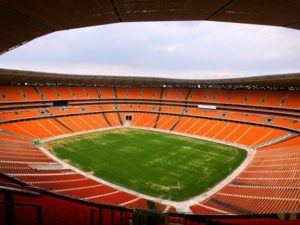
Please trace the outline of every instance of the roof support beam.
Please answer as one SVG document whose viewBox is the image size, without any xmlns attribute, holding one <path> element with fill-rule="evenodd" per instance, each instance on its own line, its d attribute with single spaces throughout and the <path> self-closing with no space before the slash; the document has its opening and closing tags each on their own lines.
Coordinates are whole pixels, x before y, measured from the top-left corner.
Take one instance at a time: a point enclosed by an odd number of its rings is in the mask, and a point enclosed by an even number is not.
<svg viewBox="0 0 300 225">
<path fill-rule="evenodd" d="M 114 0 L 110 0 L 111 5 L 114 12 L 117 17 L 119 22 L 123 22 L 123 20 L 117 6 L 116 5 Z"/>
<path fill-rule="evenodd" d="M 221 7 L 215 11 L 210 15 L 205 19 L 208 20 L 209 20 L 219 12 L 223 10 L 223 9 L 227 7 L 234 2 L 234 0 L 230 0 Z"/>
<path fill-rule="evenodd" d="M 14 8 L 3 5 L 0 5 L 0 9 L 3 8 L 5 8 L 6 9 L 14 12 L 21 15 L 26 18 L 36 23 L 45 28 L 51 32 L 57 31 L 51 27 L 48 25 L 47 25 L 43 22 L 37 19 L 22 12 Z"/>
</svg>

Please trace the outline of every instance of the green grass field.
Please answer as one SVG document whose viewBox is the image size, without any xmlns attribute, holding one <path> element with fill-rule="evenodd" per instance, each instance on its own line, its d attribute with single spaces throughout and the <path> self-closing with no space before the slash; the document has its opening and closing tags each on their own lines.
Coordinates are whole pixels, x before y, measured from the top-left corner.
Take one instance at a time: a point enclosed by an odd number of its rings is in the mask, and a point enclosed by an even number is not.
<svg viewBox="0 0 300 225">
<path fill-rule="evenodd" d="M 93 172 L 95 176 L 136 191 L 145 194 L 175 201 L 179 201 L 186 200 L 194 196 L 198 195 L 212 187 L 233 171 L 246 158 L 246 151 L 226 145 L 176 135 L 144 130 L 132 129 L 116 129 L 95 133 L 82 135 L 63 139 L 47 143 L 48 149 L 53 149 L 55 154 L 60 158 L 69 160 L 69 162 L 82 170 L 88 172 Z"/>
</svg>

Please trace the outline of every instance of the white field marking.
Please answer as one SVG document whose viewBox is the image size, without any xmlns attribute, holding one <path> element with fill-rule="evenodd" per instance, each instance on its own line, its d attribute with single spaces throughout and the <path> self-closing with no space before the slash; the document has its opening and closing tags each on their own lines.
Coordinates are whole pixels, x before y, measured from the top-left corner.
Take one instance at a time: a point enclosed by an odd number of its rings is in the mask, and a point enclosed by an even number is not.
<svg viewBox="0 0 300 225">
<path fill-rule="evenodd" d="M 233 159 L 232 158 L 232 157 L 224 155 L 219 154 L 217 153 L 209 152 L 196 148 L 191 149 L 189 150 L 195 151 L 202 152 L 209 155 L 218 156 L 221 158 Z M 186 149 L 188 149 L 187 147 Z"/>
<path fill-rule="evenodd" d="M 39 147 L 40 150 L 48 156 L 66 167 L 71 169 L 84 176 L 117 189 L 117 190 L 125 192 L 147 200 L 153 201 L 160 204 L 169 205 L 175 207 L 178 212 L 187 213 L 191 213 L 190 206 L 197 204 L 207 199 L 227 185 L 243 171 L 250 163 L 254 157 L 256 152 L 252 149 L 246 146 L 215 139 L 193 135 L 186 134 L 172 131 L 167 131 L 135 126 L 130 127 L 132 128 L 150 130 L 165 133 L 170 133 L 182 136 L 197 138 L 197 139 L 210 141 L 219 143 L 229 145 L 243 149 L 247 151 L 247 157 L 241 165 L 237 168 L 227 177 L 208 191 L 184 201 L 179 202 L 167 200 L 143 194 L 106 181 L 102 179 L 96 177 L 90 174 L 88 174 L 75 167 L 70 165 L 51 154 L 48 150 L 43 147 Z M 67 137 L 70 137 L 82 134 L 93 133 L 99 131 L 110 130 L 122 128 L 122 126 L 118 126 L 116 127 L 102 128 L 98 129 L 67 134 L 68 135 L 62 135 L 50 138 L 45 138 L 40 141 L 43 142 L 55 140 Z"/>
<path fill-rule="evenodd" d="M 209 155 L 218 156 L 221 158 L 233 159 L 232 158 L 232 157 L 224 155 L 221 155 L 217 153 L 209 152 L 196 148 L 186 147 L 182 147 L 185 149 L 187 149 L 191 151 L 195 151 L 202 152 Z"/>
<path fill-rule="evenodd" d="M 256 151 L 246 146 L 233 143 L 229 143 L 224 141 L 217 140 L 205 137 L 201 137 L 194 135 L 189 135 L 172 131 L 165 131 L 156 129 L 152 129 L 140 127 L 136 127 L 134 128 L 149 130 L 157 131 L 165 133 L 170 133 L 182 136 L 184 136 L 201 139 L 201 140 L 205 140 L 219 143 L 229 145 L 243 149 L 247 151 L 247 157 L 242 164 L 231 173 L 231 174 L 218 184 L 208 191 L 192 198 L 181 202 L 176 202 L 174 203 L 178 203 L 187 204 L 191 206 L 195 204 L 203 201 L 211 196 L 220 190 L 225 186 L 228 184 L 242 172 L 250 163 L 253 159 L 255 155 Z M 165 205 L 167 201 L 162 201 Z M 178 209 L 174 204 L 173 206 Z M 175 201 L 169 201 L 173 203 Z"/>
</svg>

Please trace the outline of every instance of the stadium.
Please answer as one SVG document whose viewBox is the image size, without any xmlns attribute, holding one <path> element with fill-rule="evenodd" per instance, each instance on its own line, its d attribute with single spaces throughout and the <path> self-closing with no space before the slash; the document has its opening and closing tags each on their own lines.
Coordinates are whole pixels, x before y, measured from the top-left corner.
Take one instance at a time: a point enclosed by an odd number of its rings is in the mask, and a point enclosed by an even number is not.
<svg viewBox="0 0 300 225">
<path fill-rule="evenodd" d="M 278 74 L 252 77 L 220 79 L 176 79 L 170 78 L 65 74 L 7 69 L 0 69 L 0 224 L 97 224 L 110 225 L 133 224 L 184 224 L 188 225 L 213 224 L 298 224 L 300 220 L 300 144 L 299 102 L 300 74 Z M 37 2 L 31 1 L 16 2 L 12 1 L 1 3 L 1 27 L 0 50 L 2 54 L 41 36 L 60 30 L 121 22 L 153 21 L 203 20 L 270 25 L 300 29 L 299 1 L 267 1 L 262 5 L 257 1 L 246 2 L 242 1 L 173 1 L 168 3 L 149 1 L 59 1 L 55 5 L 50 1 Z"/>
</svg>

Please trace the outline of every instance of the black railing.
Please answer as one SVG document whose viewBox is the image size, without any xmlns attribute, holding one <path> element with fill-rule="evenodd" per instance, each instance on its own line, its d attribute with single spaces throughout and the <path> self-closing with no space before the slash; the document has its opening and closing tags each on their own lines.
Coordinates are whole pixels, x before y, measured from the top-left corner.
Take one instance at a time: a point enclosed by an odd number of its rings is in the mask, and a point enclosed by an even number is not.
<svg viewBox="0 0 300 225">
<path fill-rule="evenodd" d="M 0 201 L 0 204 L 4 205 L 5 216 L 4 217 L 2 222 L 4 222 L 9 225 L 15 225 L 16 223 L 16 207 L 19 206 L 27 207 L 31 207 L 35 208 L 37 220 L 35 224 L 40 225 L 42 225 L 42 216 L 41 205 L 38 201 L 38 203 L 27 202 L 25 201 L 21 201 L 15 200 L 16 196 L 23 196 L 33 198 L 37 200 L 39 200 L 40 196 L 40 193 L 31 191 L 25 190 L 9 187 L 4 186 L 0 186 L 0 193 L 4 193 L 4 201 Z"/>
</svg>

